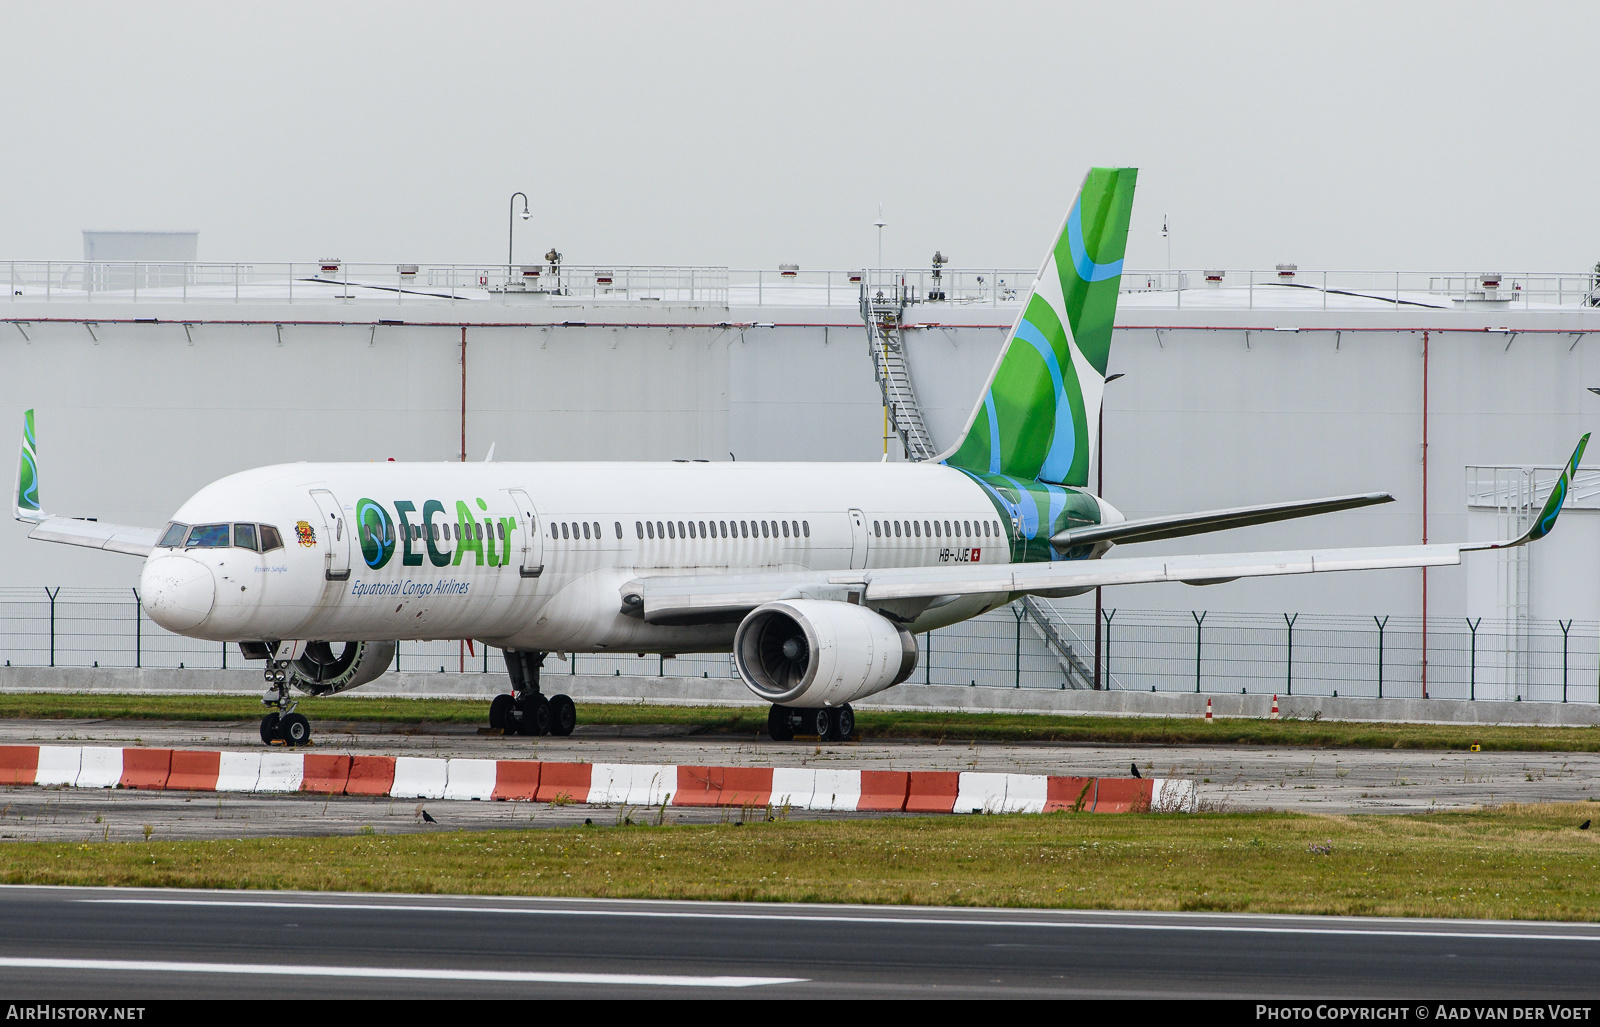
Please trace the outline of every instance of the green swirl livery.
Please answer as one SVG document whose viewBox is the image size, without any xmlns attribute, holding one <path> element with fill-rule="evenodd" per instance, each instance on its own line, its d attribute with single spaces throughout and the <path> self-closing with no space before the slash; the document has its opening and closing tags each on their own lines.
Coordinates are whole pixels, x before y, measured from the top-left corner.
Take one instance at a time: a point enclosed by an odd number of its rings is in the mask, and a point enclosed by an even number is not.
<svg viewBox="0 0 1600 1027">
<path fill-rule="evenodd" d="M 1134 168 L 1094 168 L 1089 172 L 1052 249 L 1046 257 L 1023 308 L 958 444 L 941 461 L 978 480 L 1014 531 L 1013 560 L 1048 560 L 1086 554 L 1055 554 L 1047 540 L 1057 531 L 1099 521 L 1098 503 L 1078 489 L 1086 486 L 1097 437 L 1096 432 L 1137 174 Z"/>
<path fill-rule="evenodd" d="M 361 498 L 356 505 L 356 519 L 363 556 L 368 566 L 375 569 L 384 567 L 393 556 L 396 544 L 396 534 L 393 522 L 387 511 L 377 502 L 369 498 Z"/>
</svg>

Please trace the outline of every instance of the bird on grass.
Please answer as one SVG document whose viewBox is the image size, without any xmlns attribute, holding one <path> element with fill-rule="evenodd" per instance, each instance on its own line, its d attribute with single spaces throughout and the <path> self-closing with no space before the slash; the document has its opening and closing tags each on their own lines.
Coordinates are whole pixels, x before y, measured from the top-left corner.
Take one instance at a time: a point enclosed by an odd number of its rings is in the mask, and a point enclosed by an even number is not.
<svg viewBox="0 0 1600 1027">
<path fill-rule="evenodd" d="M 1587 819 L 1579 825 L 1579 830 L 1588 830 L 1591 825 L 1591 819 Z"/>
<path fill-rule="evenodd" d="M 1142 776 L 1136 763 L 1131 764 L 1132 776 L 1135 778 L 1141 778 Z"/>
<path fill-rule="evenodd" d="M 416 807 L 414 814 L 426 823 L 437 823 L 436 819 L 425 810 L 424 805 L 419 803 Z"/>
</svg>

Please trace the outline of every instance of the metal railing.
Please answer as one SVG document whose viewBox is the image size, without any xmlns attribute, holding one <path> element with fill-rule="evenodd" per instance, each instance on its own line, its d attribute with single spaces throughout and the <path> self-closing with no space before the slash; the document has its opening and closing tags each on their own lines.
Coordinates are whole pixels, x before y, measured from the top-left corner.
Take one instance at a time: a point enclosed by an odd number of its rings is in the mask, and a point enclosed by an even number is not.
<svg viewBox="0 0 1600 1027">
<path fill-rule="evenodd" d="M 818 270 L 616 265 L 397 264 L 334 260 L 315 262 L 187 262 L 10 261 L 0 265 L 9 300 L 92 303 L 220 303 L 253 302 L 378 304 L 435 303 L 537 303 L 555 299 L 725 306 L 854 307 L 878 291 L 903 290 L 909 302 L 933 308 L 1019 304 L 1031 284 L 1035 269 L 936 269 Z M 1600 305 L 1600 276 L 1593 272 L 1528 272 L 1504 275 L 1464 272 L 1234 269 L 1128 270 L 1120 278 L 1124 305 L 1142 308 L 1210 307 L 1292 309 L 1421 308 L 1482 310 Z"/>
<path fill-rule="evenodd" d="M 1102 678 L 1115 690 L 1418 698 L 1422 696 L 1421 627 L 1417 618 L 1117 610 L 1111 609 L 1102 626 Z M 0 659 L 8 666 L 234 669 L 261 667 L 242 660 L 236 647 L 173 636 L 147 619 L 134 592 L 92 590 L 0 588 Z M 1430 697 L 1479 700 L 1600 702 L 1600 622 L 1568 620 L 1517 622 L 1436 618 L 1429 621 L 1427 682 Z M 1067 689 L 1085 687 L 1094 656 L 1092 610 L 1036 598 L 1034 609 L 1050 622 L 1047 630 L 1019 602 L 965 622 L 919 635 L 922 659 L 908 685 Z M 545 674 L 592 674 L 633 677 L 737 677 L 728 655 L 710 654 L 674 658 L 578 654 L 569 661 L 550 660 Z M 450 641 L 400 643 L 395 669 L 407 672 L 505 674 L 499 651 Z"/>
<path fill-rule="evenodd" d="M 213 263 L 45 261 L 12 261 L 4 266 L 10 300 L 91 303 L 322 303 L 399 305 L 440 302 L 534 304 L 563 299 L 727 306 L 728 270 L 722 267 L 526 265 L 452 265 L 384 264 L 331 261 L 304 263 Z"/>
</svg>

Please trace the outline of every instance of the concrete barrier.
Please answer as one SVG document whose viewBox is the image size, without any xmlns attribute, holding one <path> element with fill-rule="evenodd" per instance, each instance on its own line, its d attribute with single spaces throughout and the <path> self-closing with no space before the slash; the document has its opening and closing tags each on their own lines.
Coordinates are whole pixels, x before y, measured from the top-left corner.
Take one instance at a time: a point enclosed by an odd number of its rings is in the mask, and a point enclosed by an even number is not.
<svg viewBox="0 0 1600 1027">
<path fill-rule="evenodd" d="M 304 771 L 304 755 L 300 753 L 284 752 L 266 752 L 261 755 L 261 764 L 255 791 L 262 793 L 297 792 L 301 790 Z"/>
<path fill-rule="evenodd" d="M 173 751 L 169 749 L 143 748 L 124 748 L 122 752 L 122 771 L 117 787 L 136 789 L 165 790 L 170 774 Z"/>
<path fill-rule="evenodd" d="M 447 784 L 448 770 L 448 761 L 444 759 L 409 757 L 396 757 L 393 782 L 389 793 L 392 797 L 435 799 L 442 798 Z"/>
<path fill-rule="evenodd" d="M 775 768 L 773 772 L 772 789 L 770 800 L 774 807 L 787 807 L 799 809 L 808 809 L 815 790 L 816 780 L 816 772 L 812 770 L 789 768 Z"/>
<path fill-rule="evenodd" d="M 1002 811 L 1005 802 L 1007 774 L 1002 773 L 960 772 L 958 779 L 957 792 L 950 811 L 960 813 L 996 813 Z"/>
<path fill-rule="evenodd" d="M 198 751 L 176 750 L 172 753 L 169 773 L 166 786 L 168 790 L 216 791 L 220 772 L 221 753 L 212 751 Z"/>
<path fill-rule="evenodd" d="M 35 783 L 42 786 L 74 786 L 77 780 L 82 757 L 82 747 L 58 746 L 41 746 Z"/>
<path fill-rule="evenodd" d="M 395 776 L 396 758 L 387 756 L 355 755 L 351 760 L 349 775 L 345 787 L 345 795 L 386 796 L 390 793 Z"/>
<path fill-rule="evenodd" d="M 457 800 L 489 800 L 493 798 L 498 774 L 497 760 L 453 758 L 448 760 L 446 783 L 442 798 Z"/>
<path fill-rule="evenodd" d="M 905 812 L 936 813 L 949 813 L 954 809 L 959 791 L 960 774 L 956 772 L 913 771 L 909 773 L 908 793 L 905 808 Z"/>
<path fill-rule="evenodd" d="M 23 785 L 31 785 L 36 783 L 40 754 L 40 746 L 0 746 L 0 786 Z"/>
<path fill-rule="evenodd" d="M 861 710 L 1202 718 L 1208 698 L 1217 718 L 1270 718 L 1272 694 L 1106 691 L 924 685 L 907 683 L 855 704 Z M 1600 726 L 1600 704 L 1438 699 L 1290 696 L 1278 695 L 1282 719 L 1536 726 Z M 0 692 L 143 694 L 236 694 L 252 710 L 262 688 L 259 665 L 242 670 L 0 667 Z M 764 706 L 736 679 L 561 674 L 558 667 L 545 673 L 545 692 L 564 692 L 580 703 L 757 707 Z M 486 700 L 509 689 L 503 674 L 391 673 L 360 689 L 329 698 L 305 700 L 310 716 L 337 719 L 339 705 L 367 698 L 435 697 Z"/>
<path fill-rule="evenodd" d="M 262 753 L 221 752 L 220 756 L 217 779 L 215 785 L 216 791 L 251 792 L 255 791 L 260 776 L 262 759 Z"/>
<path fill-rule="evenodd" d="M 543 765 L 539 761 L 501 760 L 496 762 L 496 773 L 491 798 L 497 800 L 512 800 L 531 801 L 536 798 Z"/>
<path fill-rule="evenodd" d="M 302 791 L 322 795 L 344 795 L 351 768 L 351 757 L 347 755 L 305 754 L 304 759 L 304 768 L 300 787 Z"/>
<path fill-rule="evenodd" d="M 1086 777 L 1052 776 L 1047 779 L 1046 801 L 1042 811 L 1046 812 L 1083 810 L 1092 800 L 1094 779 Z"/>
<path fill-rule="evenodd" d="M 591 790 L 593 765 L 589 764 L 545 762 L 541 764 L 536 799 L 541 802 L 563 802 L 588 803 Z"/>
<path fill-rule="evenodd" d="M 76 779 L 73 783 L 76 787 L 91 788 L 115 788 L 120 781 L 122 774 L 122 749 L 107 747 L 84 747 L 81 751 L 80 769 Z"/>
<path fill-rule="evenodd" d="M 664 803 L 670 804 L 677 785 L 677 767 L 672 765 L 642 765 L 598 763 L 592 765 L 591 784 L 588 802 L 592 804 L 610 804 L 640 806 L 658 806 Z"/>
<path fill-rule="evenodd" d="M 861 771 L 861 790 L 857 809 L 863 811 L 879 811 L 883 812 L 902 811 L 905 806 L 909 782 L 909 773 L 890 771 Z"/>
</svg>

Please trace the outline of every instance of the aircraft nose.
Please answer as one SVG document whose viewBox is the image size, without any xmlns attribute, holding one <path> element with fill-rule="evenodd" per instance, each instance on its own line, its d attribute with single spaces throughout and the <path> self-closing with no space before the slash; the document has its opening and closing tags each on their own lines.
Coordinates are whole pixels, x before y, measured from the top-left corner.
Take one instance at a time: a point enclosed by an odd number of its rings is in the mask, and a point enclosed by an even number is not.
<svg viewBox="0 0 1600 1027">
<path fill-rule="evenodd" d="M 144 609 L 157 624 L 171 631 L 182 632 L 200 625 L 211 613 L 216 597 L 215 578 L 209 568 L 192 559 L 177 555 L 165 555 L 146 563 L 141 576 L 141 596 Z"/>
</svg>

